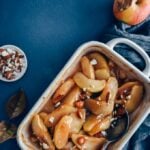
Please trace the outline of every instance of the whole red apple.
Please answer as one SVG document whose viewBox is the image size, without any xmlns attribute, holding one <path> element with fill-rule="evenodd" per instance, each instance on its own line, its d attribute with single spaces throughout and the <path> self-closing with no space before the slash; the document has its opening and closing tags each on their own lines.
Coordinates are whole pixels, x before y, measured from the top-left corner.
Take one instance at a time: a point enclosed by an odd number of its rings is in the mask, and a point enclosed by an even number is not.
<svg viewBox="0 0 150 150">
<path fill-rule="evenodd" d="M 131 25 L 135 25 L 140 23 L 146 19 L 150 14 L 150 0 L 115 0 L 114 3 L 113 10 L 114 14 L 117 19 L 122 21 L 126 23 Z"/>
</svg>

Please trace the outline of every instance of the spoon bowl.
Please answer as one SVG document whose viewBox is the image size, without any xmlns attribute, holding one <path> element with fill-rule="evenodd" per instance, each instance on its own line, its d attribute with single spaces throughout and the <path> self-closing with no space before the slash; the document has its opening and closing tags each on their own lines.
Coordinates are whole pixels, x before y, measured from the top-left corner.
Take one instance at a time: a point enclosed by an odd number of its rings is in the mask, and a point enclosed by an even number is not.
<svg viewBox="0 0 150 150">
<path fill-rule="evenodd" d="M 123 113 L 124 111 L 123 115 L 116 117 L 118 118 L 111 122 L 111 123 L 110 127 L 105 131 L 106 133 L 106 137 L 108 141 L 107 141 L 103 147 L 103 150 L 107 149 L 108 145 L 111 143 L 116 141 L 122 137 L 127 131 L 129 127 L 129 117 L 128 112 L 124 109 L 126 108 L 120 108 L 123 109 Z"/>
<path fill-rule="evenodd" d="M 108 140 L 113 142 L 114 141 L 118 140 L 120 138 L 127 132 L 129 125 L 129 116 L 127 111 L 125 111 L 124 115 L 111 123 L 112 124 L 109 129 L 106 130 L 106 136 Z"/>
</svg>

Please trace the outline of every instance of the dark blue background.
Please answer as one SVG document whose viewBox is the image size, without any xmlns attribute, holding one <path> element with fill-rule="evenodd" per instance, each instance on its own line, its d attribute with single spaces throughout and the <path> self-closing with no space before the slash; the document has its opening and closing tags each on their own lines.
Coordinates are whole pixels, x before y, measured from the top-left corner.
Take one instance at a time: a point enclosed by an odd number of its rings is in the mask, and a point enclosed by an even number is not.
<svg viewBox="0 0 150 150">
<path fill-rule="evenodd" d="M 28 70 L 24 77 L 20 80 L 16 82 L 12 83 L 7 83 L 0 81 L 0 120 L 7 120 L 8 118 L 5 112 L 5 104 L 8 98 L 14 93 L 21 87 L 24 89 L 28 97 L 28 106 L 27 111 L 31 108 L 41 94 L 54 78 L 59 71 L 64 65 L 69 58 L 73 53 L 78 46 L 84 42 L 92 40 L 99 40 L 102 36 L 104 31 L 106 31 L 113 21 L 113 17 L 112 8 L 113 0 L 0 0 L 0 45 L 9 44 L 13 44 L 18 46 L 25 51 L 29 62 Z M 19 149 L 15 140 L 10 140 L 0 145 L 0 150 Z M 22 120 L 24 116 L 23 116 L 16 120 L 12 120 L 12 122 L 18 123 Z"/>
</svg>

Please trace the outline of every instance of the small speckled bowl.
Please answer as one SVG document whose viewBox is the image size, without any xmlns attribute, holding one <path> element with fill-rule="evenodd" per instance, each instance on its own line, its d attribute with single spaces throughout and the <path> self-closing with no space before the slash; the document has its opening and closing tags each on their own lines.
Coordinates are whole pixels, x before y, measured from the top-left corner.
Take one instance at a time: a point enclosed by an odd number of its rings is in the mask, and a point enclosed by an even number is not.
<svg viewBox="0 0 150 150">
<path fill-rule="evenodd" d="M 127 39 L 121 38 L 116 38 L 118 39 L 114 39 L 106 44 L 100 42 L 94 41 L 88 42 L 80 46 L 73 55 L 68 62 L 60 72 L 55 79 L 49 86 L 30 111 L 26 117 L 19 126 L 17 136 L 17 140 L 19 145 L 22 150 L 38 150 L 39 148 L 34 145 L 31 141 L 30 139 L 29 128 L 31 124 L 31 121 L 34 115 L 40 112 L 45 105 L 49 100 L 50 98 L 61 83 L 63 81 L 69 77 L 78 67 L 79 66 L 81 57 L 87 54 L 88 53 L 97 51 L 103 54 L 108 58 L 113 61 L 121 68 L 127 72 L 130 76 L 143 83 L 145 91 L 144 94 L 143 98 L 140 104 L 137 108 L 130 116 L 130 123 L 129 128 L 127 132 L 124 136 L 114 143 L 109 146 L 109 150 L 121 150 L 145 119 L 148 115 L 150 111 L 150 93 L 149 95 L 150 87 L 150 61 L 149 57 L 142 48 L 133 42 Z M 118 43 L 122 43 L 132 47 L 134 49 L 144 58 L 146 64 L 145 68 L 142 73 L 140 70 L 139 70 L 129 62 L 113 50 L 116 44 L 120 44 Z"/>
<path fill-rule="evenodd" d="M 21 78 L 22 78 L 26 71 L 28 66 L 27 58 L 24 52 L 23 53 L 23 49 L 22 51 L 19 47 L 12 45 L 4 45 L 0 47 L 1 48 L 9 48 L 15 51 L 16 51 L 24 56 L 23 61 L 24 67 L 23 67 L 21 72 L 17 73 L 16 77 L 13 79 L 9 80 L 3 77 L 1 73 L 0 74 L 0 80 L 7 82 L 13 82 L 19 80 Z"/>
</svg>

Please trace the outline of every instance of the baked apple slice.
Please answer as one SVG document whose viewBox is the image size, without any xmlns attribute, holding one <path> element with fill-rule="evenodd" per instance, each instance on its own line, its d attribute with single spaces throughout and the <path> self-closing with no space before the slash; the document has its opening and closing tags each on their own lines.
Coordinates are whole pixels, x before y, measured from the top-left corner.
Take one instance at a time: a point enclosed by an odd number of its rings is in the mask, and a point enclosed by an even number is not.
<svg viewBox="0 0 150 150">
<path fill-rule="evenodd" d="M 38 114 L 33 117 L 31 125 L 32 127 L 33 132 L 37 138 L 43 146 L 46 145 L 47 149 L 50 150 L 55 150 L 55 147 L 52 140 L 47 128 L 46 127 L 44 124 L 43 120 L 42 120 Z"/>
<path fill-rule="evenodd" d="M 89 78 L 90 79 L 95 79 L 94 67 L 93 66 L 90 62 L 88 58 L 85 56 L 84 55 L 81 59 L 81 66 L 83 74 Z"/>
<path fill-rule="evenodd" d="M 108 69 L 104 68 L 105 69 L 97 69 L 95 72 L 96 79 L 101 80 L 106 80 L 110 77 L 110 73 Z"/>
<path fill-rule="evenodd" d="M 64 148 L 68 141 L 70 131 L 70 127 L 71 123 L 73 120 L 71 116 L 63 116 L 56 126 L 55 128 L 54 135 L 54 140 L 55 146 L 59 149 L 60 149 Z"/>
<path fill-rule="evenodd" d="M 128 112 L 131 113 L 137 108 L 140 103 L 141 100 L 143 95 L 143 86 L 139 85 L 134 85 L 136 86 L 132 86 L 134 87 L 132 88 L 130 97 L 125 104 L 125 106 Z"/>
<path fill-rule="evenodd" d="M 119 88 L 118 92 L 118 96 L 117 96 L 120 102 L 124 102 L 123 103 L 125 106 L 128 112 L 131 113 L 137 108 L 142 98 L 144 90 L 143 91 L 143 87 L 140 82 L 128 82 L 124 84 Z"/>
<path fill-rule="evenodd" d="M 103 116 L 104 115 L 97 115 L 99 116 L 94 115 L 90 115 L 86 120 L 83 126 L 84 131 L 87 132 L 91 131 L 93 129 L 96 124 L 97 124 L 102 120 Z"/>
<path fill-rule="evenodd" d="M 83 73 L 79 72 L 77 72 L 73 77 L 74 80 L 77 85 L 84 90 L 88 90 L 87 91 L 95 93 L 98 92 L 102 91 L 104 89 L 106 82 L 105 80 L 98 80 L 88 79 Z"/>
<path fill-rule="evenodd" d="M 67 95 L 63 100 L 63 104 L 64 104 L 68 105 L 73 106 L 76 101 L 79 100 L 79 97 L 81 93 L 81 89 L 78 87 L 77 86 L 73 87 L 73 88 Z"/>
<path fill-rule="evenodd" d="M 70 131 L 71 135 L 73 133 L 79 133 L 79 131 L 80 131 L 82 127 L 84 122 L 85 122 L 85 117 L 86 113 L 85 109 L 81 109 L 77 110 L 77 112 L 72 113 L 71 112 L 70 117 L 72 117 L 73 122 L 71 123 L 70 127 Z"/>
<path fill-rule="evenodd" d="M 74 85 L 74 81 L 70 78 L 66 80 L 56 91 L 53 97 L 52 98 L 52 102 L 55 104 L 63 99 L 71 89 Z"/>
<path fill-rule="evenodd" d="M 98 99 L 100 100 L 90 99 L 86 100 L 85 103 L 86 108 L 90 110 L 93 114 L 97 115 L 102 114 L 104 116 L 111 114 L 113 110 L 114 106 L 114 102 L 117 94 L 118 88 L 118 83 L 115 77 L 110 77 L 108 80 L 106 85 L 102 93 Z"/>
<path fill-rule="evenodd" d="M 88 134 L 92 136 L 99 132 L 107 129 L 108 128 L 109 128 L 111 121 L 112 116 L 110 115 L 105 117 L 101 115 L 97 116 L 96 115 L 92 115 L 88 117 L 83 126 L 84 131 L 88 133 Z"/>
<path fill-rule="evenodd" d="M 76 108 L 68 105 L 63 104 L 65 105 L 62 105 L 54 110 L 54 111 L 46 116 L 44 120 L 44 124 L 48 127 L 52 127 L 56 125 L 57 123 L 61 118 L 62 117 L 65 115 L 67 115 L 73 112 L 75 112 L 78 110 Z"/>
<path fill-rule="evenodd" d="M 96 134 L 109 128 L 111 123 L 111 120 L 112 116 L 110 115 L 108 116 L 107 116 L 101 119 L 101 121 L 94 126 L 88 133 L 88 134 L 92 136 Z"/>
<path fill-rule="evenodd" d="M 74 144 L 81 150 L 100 150 L 98 149 L 102 148 L 103 144 L 107 141 L 106 140 L 105 138 L 100 138 L 92 137 L 80 134 L 72 134 L 71 138 Z"/>
<path fill-rule="evenodd" d="M 88 55 L 88 57 L 90 60 L 95 59 L 97 63 L 94 65 L 94 67 L 96 70 L 99 69 L 105 69 L 109 70 L 108 64 L 104 56 L 97 52 L 93 53 L 92 53 Z"/>
<path fill-rule="evenodd" d="M 95 71 L 95 75 L 96 79 L 101 80 L 107 80 L 110 76 L 110 72 L 109 67 L 107 61 L 104 56 L 96 52 L 88 55 L 88 57 L 92 60 L 90 61 L 95 60 L 96 60 L 96 64 L 94 64 Z"/>
</svg>

